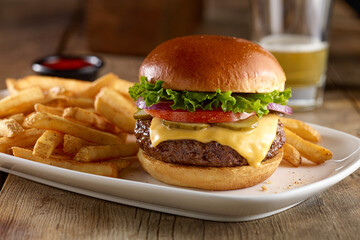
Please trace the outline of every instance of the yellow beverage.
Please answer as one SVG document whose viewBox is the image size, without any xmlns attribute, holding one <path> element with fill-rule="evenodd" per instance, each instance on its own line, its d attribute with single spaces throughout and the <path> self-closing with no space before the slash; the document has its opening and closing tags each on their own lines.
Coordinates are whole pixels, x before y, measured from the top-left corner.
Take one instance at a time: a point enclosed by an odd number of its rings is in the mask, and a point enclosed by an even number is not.
<svg viewBox="0 0 360 240">
<path fill-rule="evenodd" d="M 310 37 L 304 36 L 282 34 L 284 35 L 274 35 L 263 38 L 260 43 L 274 55 L 284 70 L 287 79 L 286 83 L 286 87 L 290 87 L 295 88 L 300 87 L 319 86 L 324 84 L 327 65 L 328 51 L 328 43 L 316 41 Z"/>
</svg>

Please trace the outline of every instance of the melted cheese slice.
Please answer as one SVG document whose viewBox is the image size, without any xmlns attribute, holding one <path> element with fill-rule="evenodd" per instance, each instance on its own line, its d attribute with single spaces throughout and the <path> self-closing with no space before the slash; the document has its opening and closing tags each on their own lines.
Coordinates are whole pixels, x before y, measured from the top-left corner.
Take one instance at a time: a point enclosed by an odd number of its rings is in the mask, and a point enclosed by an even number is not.
<svg viewBox="0 0 360 240">
<path fill-rule="evenodd" d="M 162 124 L 162 120 L 158 118 L 153 118 L 150 127 L 150 139 L 153 146 L 156 146 L 164 141 L 171 140 L 177 140 L 190 139 L 205 143 L 215 141 L 223 145 L 231 147 L 247 160 L 250 166 L 257 167 L 266 156 L 276 136 L 276 132 L 278 123 L 278 116 L 270 114 L 262 117 L 259 121 L 258 127 L 253 130 L 244 132 L 242 131 L 237 131 L 219 127 L 211 127 L 200 130 L 190 130 L 170 128 L 167 127 Z"/>
</svg>

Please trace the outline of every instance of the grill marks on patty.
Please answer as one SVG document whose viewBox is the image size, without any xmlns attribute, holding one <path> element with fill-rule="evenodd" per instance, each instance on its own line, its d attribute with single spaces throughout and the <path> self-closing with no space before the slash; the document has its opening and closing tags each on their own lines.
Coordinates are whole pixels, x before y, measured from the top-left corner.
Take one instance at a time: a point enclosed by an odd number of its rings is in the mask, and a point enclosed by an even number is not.
<svg viewBox="0 0 360 240">
<path fill-rule="evenodd" d="M 173 163 L 189 165 L 219 167 L 228 167 L 248 165 L 246 159 L 233 149 L 214 141 L 207 143 L 202 143 L 198 141 L 186 139 L 187 140 L 175 140 L 165 141 L 154 147 L 153 147 L 151 143 L 149 130 L 151 123 L 151 119 L 145 120 L 137 120 L 135 130 L 135 135 L 137 139 L 137 143 L 144 152 L 155 159 L 170 163 Z M 282 124 L 279 120 L 276 136 L 265 159 L 263 161 L 277 155 L 278 151 L 283 145 L 285 142 L 285 134 L 282 128 Z"/>
</svg>

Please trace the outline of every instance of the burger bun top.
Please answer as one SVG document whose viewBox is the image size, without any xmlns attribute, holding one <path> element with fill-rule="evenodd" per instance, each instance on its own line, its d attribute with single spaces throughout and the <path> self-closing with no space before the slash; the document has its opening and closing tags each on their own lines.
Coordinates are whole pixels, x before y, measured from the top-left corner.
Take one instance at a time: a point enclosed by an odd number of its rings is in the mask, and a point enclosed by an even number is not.
<svg viewBox="0 0 360 240">
<path fill-rule="evenodd" d="M 256 43 L 243 39 L 231 37 L 203 35 L 181 37 L 169 40 L 156 47 L 145 59 L 140 67 L 139 76 L 145 76 L 152 84 L 158 80 L 164 81 L 162 86 L 166 89 L 209 92 L 213 92 L 219 89 L 223 92 L 230 91 L 241 93 L 265 93 L 275 91 L 273 90 L 283 91 L 286 79 L 285 74 L 280 65 L 272 54 Z"/>
</svg>

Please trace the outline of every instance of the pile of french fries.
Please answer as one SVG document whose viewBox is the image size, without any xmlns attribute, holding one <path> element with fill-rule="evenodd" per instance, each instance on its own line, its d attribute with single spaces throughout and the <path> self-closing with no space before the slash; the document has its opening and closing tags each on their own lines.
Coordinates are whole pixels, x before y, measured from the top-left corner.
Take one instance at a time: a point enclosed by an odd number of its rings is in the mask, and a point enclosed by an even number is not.
<svg viewBox="0 0 360 240">
<path fill-rule="evenodd" d="M 132 137 L 135 124 L 133 116 L 136 110 L 135 104 L 128 95 L 128 88 L 134 84 L 121 79 L 110 72 L 93 82 L 88 82 L 76 80 L 42 76 L 30 76 L 20 79 L 7 79 L 6 84 L 10 95 L 0 100 L 0 152 L 46 164 L 78 171 L 112 177 L 119 177 L 119 171 L 129 166 L 135 159 L 138 148 Z"/>
<path fill-rule="evenodd" d="M 138 148 L 135 142 L 131 141 L 135 123 L 133 116 L 137 109 L 135 104 L 128 95 L 128 88 L 134 84 L 119 78 L 110 72 L 93 82 L 42 76 L 30 76 L 20 79 L 7 79 L 6 84 L 10 95 L 0 100 L 0 152 L 46 164 L 78 171 L 112 177 L 119 177 L 119 171 L 129 166 L 135 159 Z M 297 167 L 302 163 L 302 156 L 318 165 L 332 158 L 331 151 L 316 144 L 322 138 L 317 131 L 301 121 L 282 117 L 279 119 L 284 125 L 286 140 L 284 147 L 284 160 Z"/>
<path fill-rule="evenodd" d="M 326 161 L 331 159 L 333 155 L 331 151 L 317 144 L 321 139 L 321 135 L 317 131 L 307 124 L 301 121 L 289 118 L 280 117 L 280 121 L 283 123 L 284 127 L 285 135 L 286 139 L 285 144 L 283 147 L 284 153 L 283 159 L 287 161 L 296 167 L 298 167 L 302 162 L 302 157 L 306 158 L 316 164 L 320 164 Z"/>
</svg>

